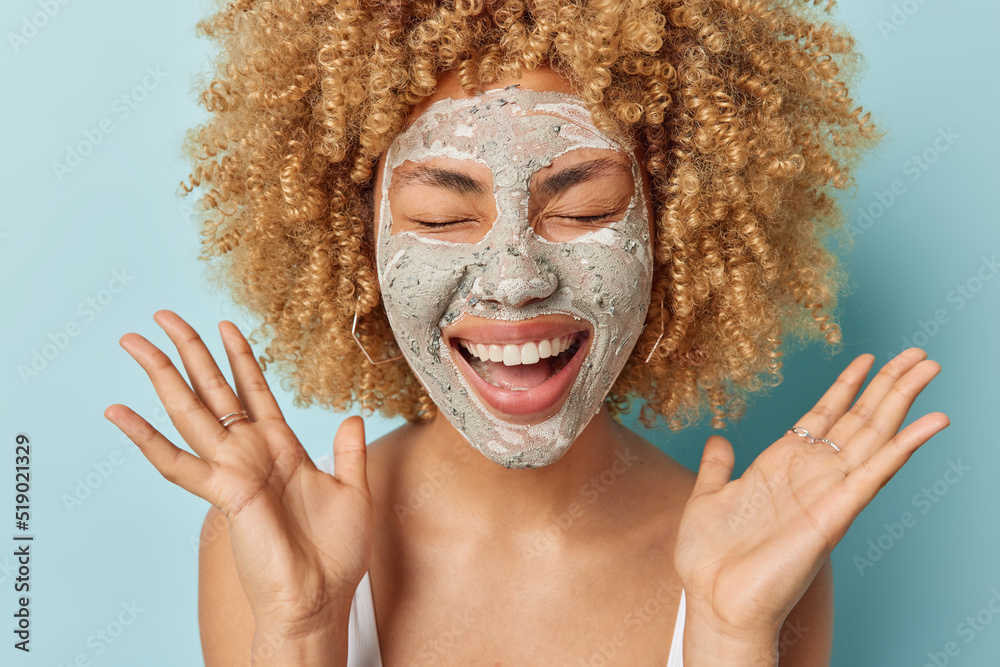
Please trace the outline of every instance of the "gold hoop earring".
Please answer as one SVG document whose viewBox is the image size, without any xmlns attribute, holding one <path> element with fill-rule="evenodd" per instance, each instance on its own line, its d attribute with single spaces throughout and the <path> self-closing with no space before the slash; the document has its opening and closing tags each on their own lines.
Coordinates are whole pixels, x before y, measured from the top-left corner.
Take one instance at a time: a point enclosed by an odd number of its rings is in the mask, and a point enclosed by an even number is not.
<svg viewBox="0 0 1000 667">
<path fill-rule="evenodd" d="M 363 344 L 357 335 L 356 331 L 356 327 L 358 320 L 358 313 L 356 310 L 352 323 L 351 334 L 360 349 L 369 362 L 374 365 L 395 361 L 400 359 L 404 356 L 401 354 L 393 358 L 376 361 L 369 355 Z"/>
</svg>

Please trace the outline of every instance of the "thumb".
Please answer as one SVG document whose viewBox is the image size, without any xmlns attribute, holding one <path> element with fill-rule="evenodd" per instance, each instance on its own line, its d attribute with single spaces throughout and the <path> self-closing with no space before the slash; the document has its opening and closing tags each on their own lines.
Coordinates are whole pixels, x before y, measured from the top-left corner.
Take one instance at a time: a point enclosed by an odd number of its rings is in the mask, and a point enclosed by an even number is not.
<svg viewBox="0 0 1000 667">
<path fill-rule="evenodd" d="M 335 476 L 341 481 L 369 493 L 366 470 L 366 464 L 367 454 L 363 418 L 356 416 L 351 416 L 344 420 L 340 425 L 335 436 L 333 446 Z"/>
<path fill-rule="evenodd" d="M 731 443 L 725 438 L 718 435 L 712 435 L 708 439 L 704 448 L 695 484 L 691 494 L 692 499 L 704 493 L 708 493 L 717 491 L 730 481 L 735 461 L 734 453 Z"/>
</svg>

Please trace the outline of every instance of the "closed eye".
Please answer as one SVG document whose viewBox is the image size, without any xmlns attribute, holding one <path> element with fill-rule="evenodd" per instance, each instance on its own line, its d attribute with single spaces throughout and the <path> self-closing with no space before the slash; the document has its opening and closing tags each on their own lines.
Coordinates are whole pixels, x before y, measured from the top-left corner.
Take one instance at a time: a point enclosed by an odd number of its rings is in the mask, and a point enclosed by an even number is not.
<svg viewBox="0 0 1000 667">
<path fill-rule="evenodd" d="M 436 222 L 419 220 L 410 218 L 410 221 L 419 226 L 426 228 L 436 228 L 447 227 L 467 222 L 473 222 L 471 219 L 464 219 L 449 221 L 440 221 Z"/>
</svg>

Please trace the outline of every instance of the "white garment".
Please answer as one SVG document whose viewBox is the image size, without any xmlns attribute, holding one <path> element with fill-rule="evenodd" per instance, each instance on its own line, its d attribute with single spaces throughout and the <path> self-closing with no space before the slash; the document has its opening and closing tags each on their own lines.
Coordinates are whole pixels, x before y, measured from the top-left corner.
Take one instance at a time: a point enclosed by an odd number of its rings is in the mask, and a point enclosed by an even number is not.
<svg viewBox="0 0 1000 667">
<path fill-rule="evenodd" d="M 349 619 L 348 652 L 347 667 L 382 667 L 369 573 L 365 572 L 352 601 Z M 666 667 L 683 667 L 682 652 L 686 605 L 684 592 L 682 587 L 680 601 Z M 320 470 L 333 474 L 333 454 L 328 454 L 314 461 Z"/>
</svg>

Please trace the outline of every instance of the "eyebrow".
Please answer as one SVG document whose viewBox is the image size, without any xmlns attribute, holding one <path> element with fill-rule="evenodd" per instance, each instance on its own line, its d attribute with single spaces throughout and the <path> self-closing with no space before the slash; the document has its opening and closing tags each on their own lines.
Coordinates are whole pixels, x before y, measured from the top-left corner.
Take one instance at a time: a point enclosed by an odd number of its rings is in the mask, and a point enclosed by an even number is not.
<svg viewBox="0 0 1000 667">
<path fill-rule="evenodd" d="M 575 165 L 543 179 L 537 186 L 540 194 L 552 196 L 559 194 L 578 184 L 613 171 L 626 171 L 627 167 L 620 162 L 609 158 L 600 158 Z"/>
<path fill-rule="evenodd" d="M 487 186 L 481 181 L 461 172 L 445 168 L 423 165 L 418 166 L 394 178 L 394 185 L 405 185 L 413 182 L 448 189 L 461 195 L 485 195 L 488 191 Z M 611 172 L 628 170 L 621 162 L 608 158 L 600 158 L 575 165 L 543 179 L 537 186 L 540 194 L 551 196 L 557 195 L 578 184 Z"/>
<path fill-rule="evenodd" d="M 484 195 L 488 193 L 488 189 L 484 183 L 461 172 L 443 168 L 424 165 L 418 165 L 417 167 L 394 178 L 394 185 L 403 185 L 413 182 L 449 189 L 461 195 Z"/>
</svg>

